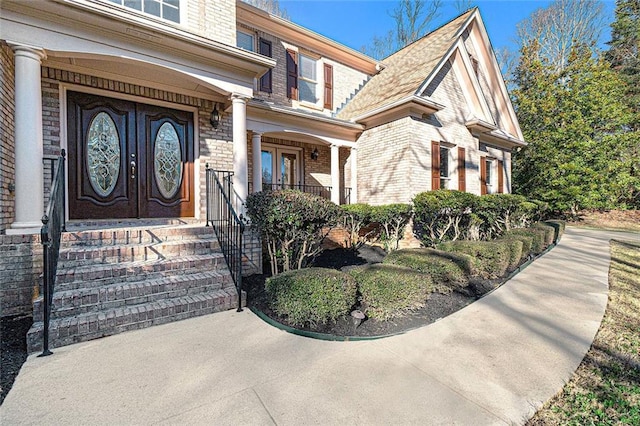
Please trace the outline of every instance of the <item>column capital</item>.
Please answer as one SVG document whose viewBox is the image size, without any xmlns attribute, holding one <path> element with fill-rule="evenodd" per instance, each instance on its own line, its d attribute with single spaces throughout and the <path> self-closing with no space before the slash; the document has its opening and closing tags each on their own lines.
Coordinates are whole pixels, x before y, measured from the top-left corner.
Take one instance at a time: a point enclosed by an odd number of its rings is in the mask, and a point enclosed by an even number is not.
<svg viewBox="0 0 640 426">
<path fill-rule="evenodd" d="M 251 97 L 244 95 L 235 93 L 231 95 L 230 98 L 233 103 L 240 102 L 244 103 L 246 104 L 251 98 Z"/>
<path fill-rule="evenodd" d="M 261 137 L 263 134 L 263 132 L 262 132 L 251 130 L 252 136 L 252 138 L 259 137 Z"/>
<path fill-rule="evenodd" d="M 48 57 L 44 49 L 34 47 L 26 45 L 9 42 L 6 44 L 8 44 L 13 51 L 16 56 L 24 56 L 36 60 L 40 62 Z"/>
</svg>

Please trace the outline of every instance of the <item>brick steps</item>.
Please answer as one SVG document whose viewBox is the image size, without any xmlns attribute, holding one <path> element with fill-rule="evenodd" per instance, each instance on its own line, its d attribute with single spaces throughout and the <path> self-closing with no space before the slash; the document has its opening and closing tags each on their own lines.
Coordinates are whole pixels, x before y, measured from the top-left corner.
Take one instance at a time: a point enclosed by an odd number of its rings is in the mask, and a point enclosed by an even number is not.
<svg viewBox="0 0 640 426">
<path fill-rule="evenodd" d="M 145 223 L 141 226 L 123 227 L 120 222 L 112 226 L 103 222 L 104 229 L 72 229 L 63 234 L 55 290 L 52 303 L 49 338 L 51 348 L 93 339 L 131 330 L 234 308 L 238 300 L 232 279 L 212 230 L 199 224 L 178 225 Z M 34 324 L 27 337 L 28 351 L 33 352 L 41 349 L 43 324 L 43 298 L 34 300 Z"/>
<path fill-rule="evenodd" d="M 131 330 L 139 329 L 194 317 L 232 309 L 237 306 L 237 292 L 232 288 L 200 294 L 150 302 L 133 306 L 126 306 L 93 312 L 84 313 L 76 316 L 53 319 L 50 322 L 49 337 L 50 347 L 58 347 L 108 336 Z M 39 321 L 33 325 L 27 336 L 27 342 L 30 353 L 42 350 L 42 343 L 43 323 Z"/>
</svg>

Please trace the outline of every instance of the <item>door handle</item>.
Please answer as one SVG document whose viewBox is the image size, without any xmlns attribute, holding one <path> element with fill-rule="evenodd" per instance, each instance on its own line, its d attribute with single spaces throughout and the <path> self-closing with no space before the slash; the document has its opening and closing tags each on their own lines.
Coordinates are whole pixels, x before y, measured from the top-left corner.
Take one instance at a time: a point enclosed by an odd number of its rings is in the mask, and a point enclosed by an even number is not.
<svg viewBox="0 0 640 426">
<path fill-rule="evenodd" d="M 130 163 L 131 167 L 131 179 L 135 179 L 136 166 L 136 162 L 135 161 L 131 161 Z"/>
</svg>

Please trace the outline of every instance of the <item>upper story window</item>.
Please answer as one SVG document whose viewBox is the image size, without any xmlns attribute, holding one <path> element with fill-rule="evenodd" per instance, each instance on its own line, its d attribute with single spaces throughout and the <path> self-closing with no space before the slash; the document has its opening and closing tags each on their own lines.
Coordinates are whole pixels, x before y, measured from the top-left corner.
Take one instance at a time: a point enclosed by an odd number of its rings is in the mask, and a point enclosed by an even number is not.
<svg viewBox="0 0 640 426">
<path fill-rule="evenodd" d="M 180 0 L 108 0 L 125 7 L 137 10 L 147 14 L 151 15 L 170 21 L 177 23 L 180 23 Z"/>
<path fill-rule="evenodd" d="M 236 43 L 237 47 L 250 51 L 255 52 L 255 39 L 254 35 L 246 32 L 241 31 L 237 31 L 236 38 Z"/>
<path fill-rule="evenodd" d="M 299 100 L 316 104 L 317 100 L 317 82 L 316 61 L 310 57 L 300 54 L 299 57 L 299 82 L 298 86 L 299 92 Z"/>
</svg>

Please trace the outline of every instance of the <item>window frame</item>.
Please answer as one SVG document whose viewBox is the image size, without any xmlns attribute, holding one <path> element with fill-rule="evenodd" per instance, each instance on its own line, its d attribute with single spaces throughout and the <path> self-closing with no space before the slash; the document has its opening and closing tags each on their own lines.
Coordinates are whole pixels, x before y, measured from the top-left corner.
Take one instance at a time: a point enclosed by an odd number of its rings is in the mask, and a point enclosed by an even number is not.
<svg viewBox="0 0 640 426">
<path fill-rule="evenodd" d="M 246 30 L 236 29 L 236 46 L 237 48 L 256 53 L 256 41 L 257 39 L 256 34 L 248 30 Z M 239 45 L 239 41 L 238 34 L 242 34 L 247 36 L 251 38 L 251 43 L 252 45 L 251 50 L 247 49 L 246 48 Z"/>
<path fill-rule="evenodd" d="M 494 164 L 494 159 L 486 157 L 484 158 L 485 164 L 485 179 L 486 185 L 489 189 L 489 187 L 493 187 L 494 183 L 494 172 L 493 168 Z"/>
<path fill-rule="evenodd" d="M 439 146 L 439 158 L 440 162 L 439 166 L 440 184 L 440 189 L 449 189 L 450 183 L 452 179 L 451 166 L 451 148 L 445 145 L 441 142 Z M 446 171 L 446 175 L 442 172 Z"/>
<path fill-rule="evenodd" d="M 168 2 L 172 0 L 152 0 L 159 4 L 160 15 L 151 12 L 145 11 L 145 0 L 140 0 L 141 10 L 134 7 L 128 6 L 124 3 L 128 0 L 103 0 L 107 3 L 116 5 L 125 9 L 125 10 L 144 15 L 146 17 L 152 17 L 159 20 L 176 25 L 183 25 L 186 18 L 186 5 L 184 0 L 177 0 L 177 7 Z M 177 10 L 178 21 L 164 17 L 164 6 Z"/>
<path fill-rule="evenodd" d="M 321 99 L 318 95 L 318 86 L 320 83 L 318 76 L 318 64 L 320 61 L 319 59 L 315 58 L 310 55 L 298 52 L 298 79 L 297 83 L 298 93 L 298 102 L 305 103 L 313 105 L 317 105 Z M 301 81 L 305 81 L 310 83 L 314 85 L 314 100 L 302 99 L 300 87 L 301 85 Z M 315 80 L 314 80 L 303 75 L 303 67 L 302 69 L 303 58 L 308 60 L 313 61 L 313 67 Z"/>
</svg>

